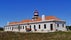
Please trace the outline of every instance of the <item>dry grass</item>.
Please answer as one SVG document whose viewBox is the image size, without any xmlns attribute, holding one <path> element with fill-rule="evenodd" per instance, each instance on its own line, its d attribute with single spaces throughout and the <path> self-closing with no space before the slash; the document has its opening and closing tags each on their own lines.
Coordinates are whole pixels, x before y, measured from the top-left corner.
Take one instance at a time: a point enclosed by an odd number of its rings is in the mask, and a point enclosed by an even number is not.
<svg viewBox="0 0 71 40">
<path fill-rule="evenodd" d="M 0 35 L 0 40 L 71 40 L 71 32 L 59 32 L 47 33 L 21 33 L 9 32 L 1 32 Z"/>
</svg>

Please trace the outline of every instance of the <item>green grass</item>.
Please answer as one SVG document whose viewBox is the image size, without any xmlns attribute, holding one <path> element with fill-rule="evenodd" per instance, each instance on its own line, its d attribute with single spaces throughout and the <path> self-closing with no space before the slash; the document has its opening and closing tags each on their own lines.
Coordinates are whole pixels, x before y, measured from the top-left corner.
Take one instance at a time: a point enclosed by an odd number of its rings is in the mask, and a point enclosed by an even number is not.
<svg viewBox="0 0 71 40">
<path fill-rule="evenodd" d="M 57 32 L 45 33 L 22 33 L 10 32 L 0 32 L 0 40 L 71 40 L 71 32 Z"/>
</svg>

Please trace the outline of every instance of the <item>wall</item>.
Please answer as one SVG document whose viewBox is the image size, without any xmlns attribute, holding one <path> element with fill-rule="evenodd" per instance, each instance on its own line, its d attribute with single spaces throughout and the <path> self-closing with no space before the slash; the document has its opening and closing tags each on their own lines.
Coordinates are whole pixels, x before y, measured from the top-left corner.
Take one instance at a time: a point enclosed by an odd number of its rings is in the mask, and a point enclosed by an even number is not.
<svg viewBox="0 0 71 40">
<path fill-rule="evenodd" d="M 57 30 L 60 31 L 61 30 L 62 31 L 66 31 L 66 27 L 64 22 L 42 22 L 40 23 L 32 23 L 28 24 L 31 25 L 31 32 L 53 32 Z M 27 24 L 20 25 L 20 27 L 21 27 L 19 31 L 18 26 L 18 25 L 13 26 L 9 26 L 5 27 L 5 30 L 3 31 L 9 31 L 22 32 L 26 32 L 26 27 L 30 28 L 29 27 Z M 53 24 L 53 30 L 50 29 L 50 24 Z M 44 24 L 46 24 L 46 29 L 44 29 Z M 34 26 L 35 25 L 37 27 L 35 27 L 37 31 L 35 31 Z M 57 27 L 57 24 L 59 24 L 59 27 Z M 62 24 L 64 24 L 64 27 L 62 27 Z M 39 26 L 40 24 L 40 28 L 39 30 Z M 24 26 L 24 30 L 23 28 Z M 12 28 L 13 28 L 13 29 L 12 30 Z M 29 32 L 30 32 L 30 31 L 29 30 Z"/>
<path fill-rule="evenodd" d="M 66 31 L 67 30 L 66 27 L 66 23 L 64 22 L 56 22 L 55 25 L 56 23 L 56 29 L 59 31 Z M 57 25 L 57 24 L 59 24 L 59 28 Z M 61 25 L 65 24 L 64 25 L 64 26 Z"/>
</svg>

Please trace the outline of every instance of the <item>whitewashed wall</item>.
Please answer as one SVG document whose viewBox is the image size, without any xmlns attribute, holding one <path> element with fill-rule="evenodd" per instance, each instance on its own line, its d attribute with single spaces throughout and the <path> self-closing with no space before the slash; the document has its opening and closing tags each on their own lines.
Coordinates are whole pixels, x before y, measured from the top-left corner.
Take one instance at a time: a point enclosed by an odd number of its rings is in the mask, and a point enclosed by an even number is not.
<svg viewBox="0 0 71 40">
<path fill-rule="evenodd" d="M 45 22 L 43 23 L 34 23 L 30 24 L 31 26 L 31 32 L 52 32 L 56 31 L 56 28 L 59 32 L 61 30 L 62 31 L 66 31 L 66 27 L 65 23 L 59 23 L 59 27 L 57 27 L 57 23 L 53 22 Z M 4 31 L 8 31 L 21 32 L 26 32 L 26 26 L 29 27 L 27 25 L 20 25 L 21 29 L 20 27 L 20 31 L 19 29 L 15 29 L 14 27 L 18 28 L 18 25 L 14 26 L 9 26 L 4 28 Z M 53 30 L 50 29 L 50 24 L 53 24 Z M 44 29 L 44 24 L 46 24 L 46 29 Z M 34 26 L 35 24 L 35 27 L 37 31 L 35 31 Z M 62 24 L 64 24 L 64 27 L 62 27 Z M 40 24 L 40 28 L 39 30 L 39 26 Z M 24 26 L 24 30 L 23 27 Z M 12 30 L 12 28 L 13 28 L 13 29 Z"/>
<path fill-rule="evenodd" d="M 53 27 L 54 30 L 51 31 L 54 31 L 55 31 L 55 26 L 54 25 L 56 23 L 51 22 L 49 23 L 40 23 L 36 24 L 31 24 L 32 32 L 48 32 L 52 30 L 50 28 L 50 24 L 53 24 Z M 34 25 L 36 26 L 37 31 L 34 30 Z M 46 29 L 44 29 L 44 24 L 46 24 Z M 40 28 L 39 30 L 39 26 L 40 24 Z"/>
<path fill-rule="evenodd" d="M 25 26 L 27 25 L 20 25 L 21 29 L 20 28 L 20 32 L 26 32 L 26 27 Z M 24 30 L 23 28 L 24 26 Z"/>
<path fill-rule="evenodd" d="M 57 22 L 56 25 L 56 29 L 59 31 L 67 31 L 66 26 L 66 24 L 64 23 L 59 23 L 59 27 L 57 27 Z M 61 25 L 64 24 L 64 27 Z"/>
</svg>

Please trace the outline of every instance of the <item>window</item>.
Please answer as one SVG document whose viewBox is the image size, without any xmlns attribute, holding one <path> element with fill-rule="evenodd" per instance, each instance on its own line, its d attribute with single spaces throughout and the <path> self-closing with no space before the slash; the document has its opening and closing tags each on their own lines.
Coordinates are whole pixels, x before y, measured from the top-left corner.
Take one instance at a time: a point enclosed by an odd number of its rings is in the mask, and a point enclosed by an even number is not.
<svg viewBox="0 0 71 40">
<path fill-rule="evenodd" d="M 24 30 L 24 25 L 23 28 Z"/>
<path fill-rule="evenodd" d="M 64 27 L 64 24 L 62 24 L 62 27 Z"/>
<path fill-rule="evenodd" d="M 40 26 L 39 24 L 39 28 L 40 30 Z"/>
<path fill-rule="evenodd" d="M 11 30 L 11 27 L 10 28 Z"/>
<path fill-rule="evenodd" d="M 34 29 L 36 29 L 36 26 L 34 24 Z"/>
<path fill-rule="evenodd" d="M 27 26 L 24 27 L 27 28 Z"/>
<path fill-rule="evenodd" d="M 59 24 L 57 24 L 57 27 L 59 27 Z"/>
<path fill-rule="evenodd" d="M 46 24 L 44 24 L 44 29 L 46 29 Z"/>
<path fill-rule="evenodd" d="M 17 28 L 20 32 L 21 27 L 19 24 L 17 27 Z"/>
<path fill-rule="evenodd" d="M 30 27 L 31 29 L 31 24 Z"/>
<path fill-rule="evenodd" d="M 13 31 L 13 26 L 12 29 Z"/>
</svg>

